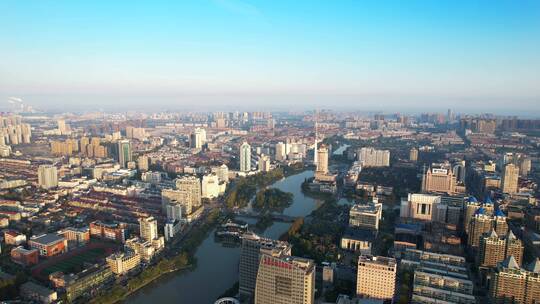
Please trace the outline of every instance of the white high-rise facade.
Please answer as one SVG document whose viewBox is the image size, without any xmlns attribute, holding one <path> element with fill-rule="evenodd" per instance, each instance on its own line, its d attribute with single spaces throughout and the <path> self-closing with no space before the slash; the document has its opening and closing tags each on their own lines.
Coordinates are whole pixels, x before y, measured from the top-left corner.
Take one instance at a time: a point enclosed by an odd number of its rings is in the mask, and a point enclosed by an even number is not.
<svg viewBox="0 0 540 304">
<path fill-rule="evenodd" d="M 206 198 L 210 199 L 218 197 L 220 194 L 219 179 L 217 175 L 213 174 L 211 174 L 203 176 L 202 181 L 202 198 Z"/>
<path fill-rule="evenodd" d="M 196 128 L 191 136 L 191 143 L 190 143 L 192 148 L 201 149 L 202 147 L 206 142 L 206 133 L 205 129 L 200 128 Z"/>
<path fill-rule="evenodd" d="M 244 172 L 248 172 L 251 171 L 251 146 L 246 142 L 244 142 L 240 147 L 240 171 Z"/>
<path fill-rule="evenodd" d="M 390 162 L 390 150 L 379 150 L 372 148 L 367 148 L 365 147 L 360 149 L 358 153 L 358 159 L 363 167 L 388 167 Z"/>
</svg>

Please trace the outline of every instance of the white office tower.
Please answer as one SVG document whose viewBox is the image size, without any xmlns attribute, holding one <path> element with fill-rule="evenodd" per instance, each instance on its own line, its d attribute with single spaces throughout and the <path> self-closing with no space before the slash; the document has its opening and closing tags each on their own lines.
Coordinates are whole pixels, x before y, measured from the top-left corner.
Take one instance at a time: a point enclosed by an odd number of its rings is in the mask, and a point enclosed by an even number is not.
<svg viewBox="0 0 540 304">
<path fill-rule="evenodd" d="M 205 129 L 200 128 L 196 128 L 193 132 L 190 139 L 190 144 L 192 148 L 201 149 L 206 142 L 206 133 Z"/>
<path fill-rule="evenodd" d="M 41 188 L 45 189 L 49 189 L 54 188 L 58 186 L 58 176 L 57 169 L 55 166 L 49 165 L 41 165 L 38 169 L 38 183 Z"/>
<path fill-rule="evenodd" d="M 243 172 L 247 172 L 251 171 L 251 146 L 246 142 L 244 142 L 240 147 L 240 171 Z"/>
</svg>

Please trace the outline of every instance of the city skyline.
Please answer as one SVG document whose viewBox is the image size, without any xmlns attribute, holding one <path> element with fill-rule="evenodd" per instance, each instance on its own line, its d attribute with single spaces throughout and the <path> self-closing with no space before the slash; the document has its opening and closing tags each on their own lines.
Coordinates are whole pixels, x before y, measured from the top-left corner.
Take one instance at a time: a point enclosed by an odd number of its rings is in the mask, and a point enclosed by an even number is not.
<svg viewBox="0 0 540 304">
<path fill-rule="evenodd" d="M 458 111 L 503 113 L 534 116 L 539 114 L 540 82 L 540 2 L 466 1 L 410 1 L 405 5 L 395 1 L 376 2 L 272 1 L 211 0 L 191 2 L 74 2 L 12 1 L 0 3 L 0 41 L 5 47 L 0 50 L 0 56 L 5 59 L 0 64 L 0 109 L 6 110 L 8 97 L 16 97 L 39 109 L 78 111 L 90 108 L 109 110 L 137 109 L 184 110 L 219 109 L 304 110 L 331 104 L 335 109 L 380 111 L 390 108 L 400 111 L 434 111 L 452 108 Z"/>
<path fill-rule="evenodd" d="M 276 304 L 442 303 L 453 304 L 504 303 L 538 304 L 540 293 L 540 0 L 473 0 L 236 0 L 146 1 L 0 0 L 0 297 L 2 303 L 37 303 L 140 304 L 155 303 Z"/>
</svg>

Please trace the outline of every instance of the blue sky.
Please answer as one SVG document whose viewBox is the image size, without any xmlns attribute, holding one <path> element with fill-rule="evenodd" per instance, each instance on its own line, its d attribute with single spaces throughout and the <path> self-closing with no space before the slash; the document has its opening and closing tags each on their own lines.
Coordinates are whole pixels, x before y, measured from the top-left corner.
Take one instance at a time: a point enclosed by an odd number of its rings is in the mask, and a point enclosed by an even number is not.
<svg viewBox="0 0 540 304">
<path fill-rule="evenodd" d="M 452 108 L 460 110 L 503 112 L 517 109 L 540 113 L 540 1 L 460 1 L 456 0 L 348 1 L 281 1 L 277 0 L 257 1 L 216 0 L 166 1 L 0 0 L 0 106 L 10 96 L 21 97 L 28 103 L 44 108 L 121 108 L 128 105 L 134 108 L 206 109 L 236 107 L 271 109 L 326 107 L 397 111 Z"/>
</svg>

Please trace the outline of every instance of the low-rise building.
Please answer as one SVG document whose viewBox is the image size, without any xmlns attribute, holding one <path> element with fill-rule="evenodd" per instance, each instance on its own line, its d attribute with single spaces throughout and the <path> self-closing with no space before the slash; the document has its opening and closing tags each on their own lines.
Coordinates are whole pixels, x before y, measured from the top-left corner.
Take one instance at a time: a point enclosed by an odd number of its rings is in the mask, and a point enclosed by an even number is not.
<svg viewBox="0 0 540 304">
<path fill-rule="evenodd" d="M 408 249 L 402 254 L 401 265 L 402 269 L 414 272 L 412 303 L 440 303 L 473 304 L 477 302 L 473 294 L 474 283 L 470 280 L 465 258 L 460 256 L 450 255 L 412 249 Z"/>
<path fill-rule="evenodd" d="M 89 242 L 90 238 L 90 230 L 88 227 L 78 228 L 73 227 L 69 227 L 60 232 L 68 242 L 69 247 L 76 246 L 80 246 L 85 244 Z"/>
<path fill-rule="evenodd" d="M 165 242 L 164 237 L 160 237 L 154 240 L 148 241 L 143 240 L 139 238 L 135 237 L 126 241 L 125 246 L 128 250 L 131 250 L 140 255 L 142 261 L 149 261 L 159 252 L 164 248 Z"/>
<path fill-rule="evenodd" d="M 36 249 L 26 249 L 22 246 L 18 246 L 18 247 L 12 249 L 10 253 L 11 257 L 11 260 L 15 263 L 25 266 L 29 266 L 37 264 L 39 259 L 39 251 Z"/>
<path fill-rule="evenodd" d="M 89 268 L 88 268 L 77 274 L 66 275 L 59 279 L 59 283 L 65 287 L 66 293 L 66 297 L 69 302 L 72 302 L 83 295 L 104 284 L 114 279 L 114 276 L 110 268 L 106 266 L 95 265 Z"/>
<path fill-rule="evenodd" d="M 26 243 L 27 237 L 26 239 L 26 235 L 20 233 L 13 230 L 8 230 L 4 232 L 4 240 L 7 245 L 13 245 L 18 246 L 22 244 Z"/>
<path fill-rule="evenodd" d="M 372 245 L 376 237 L 376 232 L 369 230 L 347 229 L 341 239 L 340 244 L 341 249 L 349 251 L 358 252 L 361 254 L 371 254 Z"/>
<path fill-rule="evenodd" d="M 106 223 L 99 221 L 95 221 L 90 224 L 90 235 L 93 237 L 113 240 L 119 243 L 125 243 L 126 239 L 126 230 L 121 224 L 117 223 Z"/>
<path fill-rule="evenodd" d="M 23 299 L 45 304 L 53 303 L 58 299 L 56 291 L 50 289 L 32 282 L 26 282 L 20 286 L 20 295 Z"/>
<path fill-rule="evenodd" d="M 48 257 L 60 254 L 66 252 L 68 249 L 67 240 L 63 237 L 54 233 L 49 234 L 45 234 L 37 236 L 32 237 L 28 242 L 30 248 L 39 250 L 39 255 L 42 256 Z"/>
</svg>

